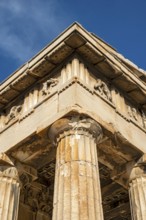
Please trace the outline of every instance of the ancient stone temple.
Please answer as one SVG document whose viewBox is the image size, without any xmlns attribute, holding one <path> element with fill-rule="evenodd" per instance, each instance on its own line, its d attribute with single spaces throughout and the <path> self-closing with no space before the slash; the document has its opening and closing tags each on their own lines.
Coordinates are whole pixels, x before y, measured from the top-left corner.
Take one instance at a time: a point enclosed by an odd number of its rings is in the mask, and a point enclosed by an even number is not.
<svg viewBox="0 0 146 220">
<path fill-rule="evenodd" d="M 74 23 L 38 54 L 9 77 L 0 87 L 0 220 L 146 220 L 146 92 L 146 73 L 124 57 L 101 39 L 85 30 L 81 25 Z"/>
</svg>

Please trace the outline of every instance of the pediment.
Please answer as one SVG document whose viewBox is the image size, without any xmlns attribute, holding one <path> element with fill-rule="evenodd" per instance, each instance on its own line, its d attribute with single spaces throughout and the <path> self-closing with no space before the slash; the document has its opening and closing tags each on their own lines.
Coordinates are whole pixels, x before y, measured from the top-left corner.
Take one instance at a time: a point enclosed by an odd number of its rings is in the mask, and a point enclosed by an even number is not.
<svg viewBox="0 0 146 220">
<path fill-rule="evenodd" d="M 8 78 L 0 87 L 0 107 L 2 108 L 31 87 L 39 81 L 45 77 L 49 77 L 55 69 L 62 65 L 69 57 L 76 53 L 91 66 L 104 77 L 119 89 L 127 94 L 129 98 L 133 100 L 137 105 L 143 106 L 143 108 L 146 108 L 146 88 L 145 84 L 146 80 L 146 75 L 145 71 L 138 69 L 138 67 L 129 61 L 127 60 L 114 49 L 102 40 L 101 39 L 85 30 L 82 26 L 77 23 L 75 23 L 67 29 L 58 37 L 51 43 L 33 58 L 25 64 Z"/>
</svg>

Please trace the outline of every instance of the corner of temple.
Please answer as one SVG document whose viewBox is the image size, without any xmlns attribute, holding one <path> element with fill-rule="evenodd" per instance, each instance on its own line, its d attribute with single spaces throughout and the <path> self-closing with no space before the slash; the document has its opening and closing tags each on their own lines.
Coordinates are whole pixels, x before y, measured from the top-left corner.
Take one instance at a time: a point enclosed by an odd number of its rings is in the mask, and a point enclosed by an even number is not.
<svg viewBox="0 0 146 220">
<path fill-rule="evenodd" d="M 129 181 L 129 183 L 133 180 L 137 178 L 144 177 L 146 177 L 146 154 L 143 154 L 141 158 L 138 161 L 134 162 L 135 161 L 130 162 L 127 166 L 127 174 Z"/>
<path fill-rule="evenodd" d="M 14 179 L 18 181 L 19 181 L 19 176 L 18 171 L 13 162 L 6 154 L 7 153 L 1 152 L 0 155 L 0 177 L 5 177 Z"/>
</svg>

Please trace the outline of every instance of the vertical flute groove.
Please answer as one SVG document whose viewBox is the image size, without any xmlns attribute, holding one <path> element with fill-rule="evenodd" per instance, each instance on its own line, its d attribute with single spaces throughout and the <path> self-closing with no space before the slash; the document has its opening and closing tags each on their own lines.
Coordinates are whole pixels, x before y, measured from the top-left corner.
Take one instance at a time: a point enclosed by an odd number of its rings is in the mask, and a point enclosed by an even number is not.
<svg viewBox="0 0 146 220">
<path fill-rule="evenodd" d="M 10 177 L 8 177 L 4 176 L 0 178 L 0 190 L 0 220 L 17 220 L 18 209 L 19 203 L 19 191 L 20 193 L 19 183 L 14 179 Z"/>
<path fill-rule="evenodd" d="M 145 220 L 146 218 L 146 181 L 145 177 L 141 176 L 137 177 L 130 182 L 129 191 L 129 196 L 130 200 L 131 210 L 132 219 L 135 220 Z"/>
<path fill-rule="evenodd" d="M 54 193 L 53 206 L 53 220 L 56 220 L 57 218 L 57 207 L 58 197 L 57 199 L 58 191 L 58 187 L 59 183 L 58 176 L 59 175 L 58 170 L 58 165 L 56 162 L 56 166 L 55 179 L 55 183 L 54 187 L 55 189 Z M 58 148 L 57 151 L 59 150 Z M 58 158 L 59 160 L 59 155 Z"/>
</svg>

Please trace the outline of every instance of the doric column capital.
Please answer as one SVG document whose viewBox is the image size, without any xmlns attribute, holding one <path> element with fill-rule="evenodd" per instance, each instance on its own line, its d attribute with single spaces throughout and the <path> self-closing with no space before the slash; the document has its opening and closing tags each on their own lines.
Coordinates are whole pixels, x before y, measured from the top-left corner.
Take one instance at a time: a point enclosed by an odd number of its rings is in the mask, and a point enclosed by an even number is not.
<svg viewBox="0 0 146 220">
<path fill-rule="evenodd" d="M 145 176 L 146 178 L 146 167 L 141 165 L 139 166 L 132 167 L 134 168 L 132 169 L 129 177 L 129 182 L 131 182 L 133 180 L 138 178 L 143 177 Z"/>
<path fill-rule="evenodd" d="M 146 177 L 146 154 L 142 154 L 144 155 L 135 163 L 131 163 L 129 167 L 130 172 L 128 173 L 130 173 L 129 178 L 129 182 L 130 182 L 135 179 L 138 178 L 142 177 Z"/>
<path fill-rule="evenodd" d="M 61 134 L 66 131 L 71 131 L 71 134 L 82 134 L 83 131 L 86 131 L 92 135 L 98 142 L 102 137 L 102 129 L 100 125 L 95 121 L 92 119 L 88 117 L 82 116 L 78 116 L 79 115 L 70 117 L 62 118 L 58 120 L 50 127 L 49 132 L 49 136 L 51 140 L 56 141 L 60 134 Z"/>
<path fill-rule="evenodd" d="M 29 166 L 21 163 L 17 161 L 13 161 L 4 153 L 0 153 L 0 177 L 6 177 L 14 179 L 18 181 L 19 181 L 21 187 L 26 185 L 35 180 L 38 178 L 37 175 L 37 170 L 32 167 Z"/>
<path fill-rule="evenodd" d="M 17 169 L 14 165 L 11 159 L 4 153 L 0 153 L 0 205 L 1 203 L 0 210 L 0 220 L 4 219 L 11 220 L 17 220 L 18 210 L 19 204 L 20 186 L 19 181 L 19 177 Z"/>
<path fill-rule="evenodd" d="M 4 153 L 0 153 L 0 177 L 6 177 L 11 178 L 17 180 L 19 180 L 19 177 L 18 172 L 13 163 L 8 156 Z"/>
<path fill-rule="evenodd" d="M 145 161 L 146 155 L 144 154 L 137 162 L 137 163 L 132 166 L 131 165 L 131 169 L 129 181 L 129 190 L 131 210 L 132 219 L 135 220 L 145 220 L 146 218 L 146 180 L 146 159 Z"/>
<path fill-rule="evenodd" d="M 17 169 L 15 167 L 3 166 L 1 167 L 0 168 L 0 177 L 4 177 L 11 178 L 17 180 L 19 180 L 19 177 Z"/>
</svg>

